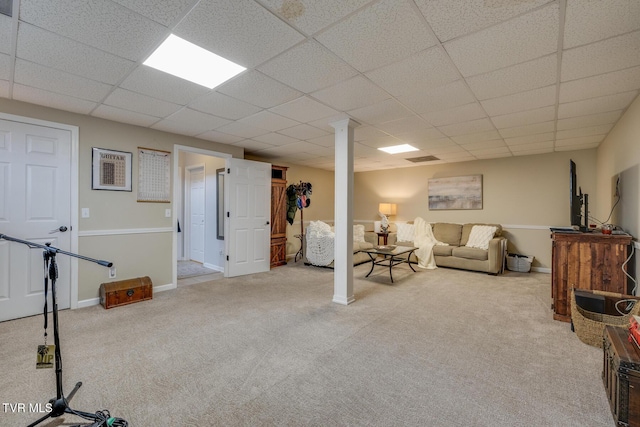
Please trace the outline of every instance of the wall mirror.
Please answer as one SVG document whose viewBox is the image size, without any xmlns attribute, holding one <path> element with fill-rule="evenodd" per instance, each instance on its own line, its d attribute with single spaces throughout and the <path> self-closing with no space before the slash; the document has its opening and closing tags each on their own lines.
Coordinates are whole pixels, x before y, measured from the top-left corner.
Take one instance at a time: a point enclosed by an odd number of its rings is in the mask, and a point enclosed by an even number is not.
<svg viewBox="0 0 640 427">
<path fill-rule="evenodd" d="M 216 169 L 217 199 L 217 239 L 220 240 L 224 240 L 224 174 L 225 168 Z"/>
</svg>

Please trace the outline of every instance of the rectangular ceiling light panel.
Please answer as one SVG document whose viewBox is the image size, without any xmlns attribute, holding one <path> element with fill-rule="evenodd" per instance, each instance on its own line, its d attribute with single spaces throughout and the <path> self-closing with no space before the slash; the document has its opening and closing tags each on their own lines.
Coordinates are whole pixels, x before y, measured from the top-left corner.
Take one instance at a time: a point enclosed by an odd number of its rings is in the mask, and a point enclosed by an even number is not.
<svg viewBox="0 0 640 427">
<path fill-rule="evenodd" d="M 395 154 L 413 151 L 418 151 L 418 149 L 408 144 L 404 144 L 400 145 L 377 148 L 380 150 L 386 152 L 390 154 Z"/>
<path fill-rule="evenodd" d="M 223 83 L 246 69 L 246 68 L 232 62 L 175 35 L 171 34 L 143 64 L 181 78 L 201 85 L 211 89 Z"/>
</svg>

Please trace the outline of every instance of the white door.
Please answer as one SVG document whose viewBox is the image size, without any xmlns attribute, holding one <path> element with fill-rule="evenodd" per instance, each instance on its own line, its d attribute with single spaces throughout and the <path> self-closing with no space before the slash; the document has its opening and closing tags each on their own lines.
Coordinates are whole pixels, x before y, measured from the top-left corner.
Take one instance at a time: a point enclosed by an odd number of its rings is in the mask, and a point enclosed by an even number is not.
<svg viewBox="0 0 640 427">
<path fill-rule="evenodd" d="M 205 176 L 203 167 L 199 167 L 195 169 L 189 169 L 189 212 L 190 254 L 189 258 L 194 261 L 204 263 L 204 247 L 205 225 Z"/>
<path fill-rule="evenodd" d="M 267 271 L 270 269 L 270 244 L 271 164 L 240 159 L 228 158 L 226 162 L 227 172 L 225 179 L 225 207 L 228 214 L 228 219 L 225 223 L 225 244 L 227 256 L 225 272 L 225 277 L 231 277 Z"/>
<path fill-rule="evenodd" d="M 70 252 L 71 238 L 71 131 L 28 124 L 7 120 L 0 120 L 0 234 L 43 245 L 50 242 L 53 247 Z M 43 250 L 2 239 L 0 243 L 0 321 L 42 313 L 44 303 L 44 283 Z M 61 310 L 70 307 L 71 261 L 69 256 L 57 254 L 58 278 L 56 285 L 58 306 Z"/>
</svg>

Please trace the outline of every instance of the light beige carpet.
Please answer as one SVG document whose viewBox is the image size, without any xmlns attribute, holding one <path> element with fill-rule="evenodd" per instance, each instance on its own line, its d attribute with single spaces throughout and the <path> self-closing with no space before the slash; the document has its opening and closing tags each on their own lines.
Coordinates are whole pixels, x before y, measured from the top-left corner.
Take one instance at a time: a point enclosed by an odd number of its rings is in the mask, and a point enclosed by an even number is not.
<svg viewBox="0 0 640 427">
<path fill-rule="evenodd" d="M 355 302 L 347 307 L 332 303 L 334 271 L 291 263 L 267 273 L 194 285 L 156 294 L 154 300 L 106 311 L 100 306 L 60 312 L 65 393 L 79 380 L 85 383 L 71 403 L 73 408 L 89 411 L 108 409 L 134 426 L 577 426 L 614 426 L 601 378 L 602 350 L 582 344 L 566 324 L 552 320 L 549 274 L 511 272 L 499 277 L 448 269 L 412 272 L 404 265 L 394 269 L 395 284 L 389 284 L 388 271 L 378 268 L 372 277 L 364 279 L 369 265 L 355 267 Z M 42 340 L 42 316 L 0 323 L 0 401 L 5 402 L 46 403 L 55 393 L 54 370 L 35 370 L 35 350 Z M 0 412 L 0 426 L 20 426 L 38 418 L 39 414 Z M 66 415 L 45 425 L 72 425 L 78 419 Z"/>
</svg>

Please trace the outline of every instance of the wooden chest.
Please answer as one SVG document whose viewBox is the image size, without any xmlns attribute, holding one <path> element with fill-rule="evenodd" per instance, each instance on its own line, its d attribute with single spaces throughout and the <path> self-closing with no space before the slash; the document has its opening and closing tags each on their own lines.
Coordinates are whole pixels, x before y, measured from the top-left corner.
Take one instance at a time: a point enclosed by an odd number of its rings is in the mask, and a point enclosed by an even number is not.
<svg viewBox="0 0 640 427">
<path fill-rule="evenodd" d="M 101 303 L 106 309 L 152 299 L 153 286 L 150 278 L 147 276 L 108 283 L 102 283 L 100 287 L 100 297 Z"/>
<path fill-rule="evenodd" d="M 603 351 L 604 357 L 602 377 L 613 416 L 617 426 L 626 426 L 633 427 L 640 426 L 640 350 L 635 343 L 628 341 L 629 333 L 627 329 L 607 326 L 604 332 L 604 344 Z"/>
</svg>

